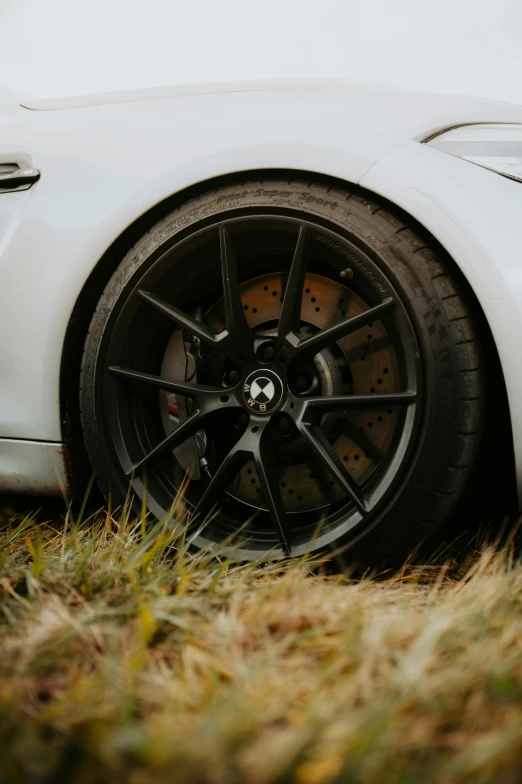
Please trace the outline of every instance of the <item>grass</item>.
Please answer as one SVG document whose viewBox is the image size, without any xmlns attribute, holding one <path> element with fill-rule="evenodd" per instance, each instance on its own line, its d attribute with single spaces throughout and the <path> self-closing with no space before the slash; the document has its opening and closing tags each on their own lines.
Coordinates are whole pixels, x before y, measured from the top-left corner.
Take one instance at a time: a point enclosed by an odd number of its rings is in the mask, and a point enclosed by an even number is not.
<svg viewBox="0 0 522 784">
<path fill-rule="evenodd" d="M 511 545 L 477 547 L 461 564 L 450 561 L 426 568 L 408 566 L 395 576 L 358 580 L 325 574 L 310 563 L 234 565 L 223 559 L 191 554 L 184 536 L 181 510 L 150 530 L 124 512 L 116 519 L 108 514 L 81 523 L 36 524 L 34 517 L 4 522 L 0 553 L 0 783 L 45 782 L 160 784 L 170 782 L 265 784 L 269 782 L 411 784 L 415 782 L 520 782 L 522 774 L 522 566 Z"/>
</svg>

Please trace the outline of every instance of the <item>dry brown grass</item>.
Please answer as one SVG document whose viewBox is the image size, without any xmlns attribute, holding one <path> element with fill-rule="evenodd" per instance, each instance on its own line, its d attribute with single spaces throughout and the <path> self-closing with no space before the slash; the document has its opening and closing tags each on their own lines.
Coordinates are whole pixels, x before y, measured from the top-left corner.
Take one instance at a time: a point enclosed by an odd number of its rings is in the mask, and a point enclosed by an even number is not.
<svg viewBox="0 0 522 784">
<path fill-rule="evenodd" d="M 459 568 L 406 569 L 389 579 L 359 580 L 313 574 L 309 563 L 236 566 L 224 560 L 189 554 L 177 520 L 166 521 L 149 531 L 123 516 L 117 524 L 109 517 L 82 525 L 36 526 L 30 518 L 5 532 L 0 558 L 0 782 L 129 782 L 143 784 L 181 781 L 214 784 L 291 782 L 305 783 L 521 782 L 522 778 L 522 567 L 510 548 L 484 547 Z"/>
</svg>

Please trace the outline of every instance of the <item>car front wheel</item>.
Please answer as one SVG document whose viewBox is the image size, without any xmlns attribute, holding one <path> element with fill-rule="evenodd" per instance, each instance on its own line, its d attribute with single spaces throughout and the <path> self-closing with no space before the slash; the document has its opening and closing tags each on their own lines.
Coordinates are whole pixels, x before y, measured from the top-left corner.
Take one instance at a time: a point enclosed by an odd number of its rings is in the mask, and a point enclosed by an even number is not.
<svg viewBox="0 0 522 784">
<path fill-rule="evenodd" d="M 129 492 L 157 518 L 167 514 L 183 489 L 188 525 L 198 529 L 195 546 L 224 549 L 239 559 L 297 556 L 350 548 L 353 559 L 376 565 L 386 558 L 401 558 L 445 520 L 462 492 L 477 454 L 482 426 L 481 354 L 477 334 L 453 265 L 416 226 L 361 191 L 284 181 L 243 182 L 211 192 L 181 206 L 153 227 L 123 259 L 107 285 L 93 317 L 84 352 L 81 382 L 82 424 L 87 452 L 102 491 L 119 503 Z"/>
</svg>

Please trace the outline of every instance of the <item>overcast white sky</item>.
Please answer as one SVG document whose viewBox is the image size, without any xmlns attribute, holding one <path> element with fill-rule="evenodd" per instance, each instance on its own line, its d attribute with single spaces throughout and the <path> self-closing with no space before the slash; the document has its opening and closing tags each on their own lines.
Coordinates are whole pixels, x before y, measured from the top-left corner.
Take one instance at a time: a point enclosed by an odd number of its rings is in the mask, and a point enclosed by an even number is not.
<svg viewBox="0 0 522 784">
<path fill-rule="evenodd" d="M 522 103 L 522 0 L 283 0 L 64 0 L 0 0 L 0 98 L 41 98 L 133 88 L 232 79 L 284 77 L 341 77 L 402 84 Z"/>
</svg>

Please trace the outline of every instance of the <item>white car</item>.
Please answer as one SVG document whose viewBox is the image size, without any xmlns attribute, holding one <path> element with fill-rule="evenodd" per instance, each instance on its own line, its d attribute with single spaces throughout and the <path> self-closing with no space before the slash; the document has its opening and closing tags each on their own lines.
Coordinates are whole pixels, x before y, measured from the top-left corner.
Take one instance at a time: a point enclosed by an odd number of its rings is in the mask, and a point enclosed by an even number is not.
<svg viewBox="0 0 522 784">
<path fill-rule="evenodd" d="M 195 546 L 232 551 L 237 558 L 284 557 L 350 549 L 350 558 L 372 564 L 400 557 L 447 520 L 466 486 L 505 498 L 522 496 L 522 107 L 482 100 L 329 81 L 220 84 L 37 101 L 0 108 L 0 488 L 7 492 L 58 494 L 65 481 L 84 488 L 92 473 L 114 508 L 130 492 L 139 511 L 144 503 L 152 517 L 162 518 L 182 493 Z"/>
</svg>

